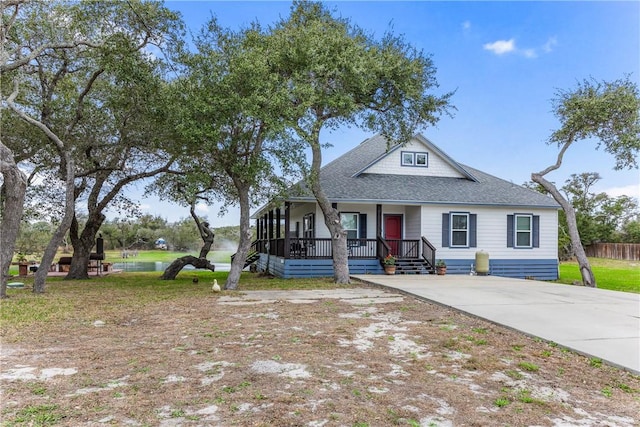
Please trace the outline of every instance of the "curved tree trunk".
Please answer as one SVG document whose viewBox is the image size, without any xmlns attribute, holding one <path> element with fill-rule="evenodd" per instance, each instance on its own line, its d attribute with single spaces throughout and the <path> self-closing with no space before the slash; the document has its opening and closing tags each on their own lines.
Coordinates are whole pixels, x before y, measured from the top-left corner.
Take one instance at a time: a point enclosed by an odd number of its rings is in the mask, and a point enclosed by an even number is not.
<svg viewBox="0 0 640 427">
<path fill-rule="evenodd" d="M 71 225 L 75 212 L 74 162 L 71 157 L 71 152 L 61 152 L 61 157 L 65 166 L 65 174 L 66 172 L 65 183 L 66 188 L 65 195 L 65 210 L 62 220 L 56 229 L 44 252 L 38 269 L 35 273 L 33 291 L 35 293 L 44 293 L 47 275 L 57 251 Z"/>
<path fill-rule="evenodd" d="M 322 159 L 321 146 L 317 143 L 312 145 L 312 165 L 310 179 L 310 187 L 323 213 L 326 225 L 330 231 L 332 243 L 332 252 L 334 275 L 334 281 L 338 284 L 350 284 L 350 279 L 348 262 L 347 235 L 342 226 L 340 219 L 339 212 L 333 208 L 329 200 L 321 187 L 319 175 Z M 316 134 L 315 139 L 317 142 L 320 136 Z"/>
<path fill-rule="evenodd" d="M 561 206 L 565 213 L 568 229 L 572 244 L 573 251 L 578 262 L 584 286 L 592 287 L 596 287 L 596 280 L 591 269 L 587 256 L 582 245 L 578 229 L 575 211 L 572 205 L 564 198 L 555 185 L 544 178 L 542 173 L 533 173 L 531 176 L 533 181 L 539 184 L 545 188 Z"/>
<path fill-rule="evenodd" d="M 4 181 L 0 193 L 0 298 L 6 298 L 6 288 L 9 275 L 9 270 L 15 247 L 15 243 L 17 238 L 23 213 L 25 196 L 27 185 L 27 176 L 19 169 L 14 160 L 13 154 L 10 149 L 0 142 L 0 174 L 2 174 Z"/>
<path fill-rule="evenodd" d="M 203 233 L 203 224 L 201 224 L 195 212 L 195 200 L 191 207 L 190 212 L 197 226 L 203 240 L 203 245 L 198 258 L 190 255 L 182 257 L 177 259 L 168 266 L 161 277 L 162 280 L 174 280 L 179 272 L 187 265 L 192 265 L 197 268 L 210 269 L 213 273 L 215 270 L 215 266 L 209 262 L 206 258 L 207 255 L 213 242 L 213 233 L 205 226 L 208 233 Z"/>
<path fill-rule="evenodd" d="M 160 278 L 163 280 L 174 280 L 177 276 L 180 271 L 187 265 L 193 265 L 195 268 L 208 269 L 214 272 L 216 267 L 207 260 L 203 258 L 199 258 L 191 255 L 188 255 L 177 259 L 170 264 L 164 272 Z"/>
<path fill-rule="evenodd" d="M 237 289 L 240 278 L 251 244 L 250 215 L 249 189 L 237 184 L 240 204 L 240 239 L 237 252 L 233 258 L 230 270 L 224 289 L 233 290 Z"/>
<path fill-rule="evenodd" d="M 341 224 L 339 212 L 331 206 L 331 204 L 324 194 L 320 196 L 314 191 L 316 198 L 324 216 L 326 226 L 331 234 L 334 276 L 335 283 L 340 284 L 350 284 L 350 279 L 348 262 L 347 235 Z"/>
<path fill-rule="evenodd" d="M 214 234 L 209 227 L 208 222 L 203 222 L 201 223 L 195 211 L 195 204 L 197 200 L 195 199 L 191 202 L 190 213 L 193 218 L 195 222 L 200 235 L 203 241 L 203 245 L 201 249 L 199 254 L 199 258 L 207 259 L 208 252 L 209 253 L 214 242 Z"/>
</svg>

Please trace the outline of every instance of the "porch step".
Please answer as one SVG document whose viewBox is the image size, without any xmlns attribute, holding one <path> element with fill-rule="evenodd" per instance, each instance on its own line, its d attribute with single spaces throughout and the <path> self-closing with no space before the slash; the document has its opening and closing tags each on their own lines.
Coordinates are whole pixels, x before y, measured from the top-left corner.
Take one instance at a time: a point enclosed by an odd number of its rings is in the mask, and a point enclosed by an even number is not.
<svg viewBox="0 0 640 427">
<path fill-rule="evenodd" d="M 252 264 L 260 258 L 260 254 L 257 252 L 252 252 L 250 253 L 249 253 L 246 260 L 244 264 L 244 268 Z"/>
<path fill-rule="evenodd" d="M 260 254 L 257 252 L 250 252 L 247 256 L 244 265 L 243 269 L 252 264 L 260 258 Z M 231 255 L 231 259 L 233 262 L 233 260 L 236 255 L 235 253 Z"/>
<path fill-rule="evenodd" d="M 434 274 L 434 268 L 429 265 L 426 261 L 420 258 L 412 258 L 410 259 L 405 258 L 396 260 L 396 274 Z"/>
</svg>

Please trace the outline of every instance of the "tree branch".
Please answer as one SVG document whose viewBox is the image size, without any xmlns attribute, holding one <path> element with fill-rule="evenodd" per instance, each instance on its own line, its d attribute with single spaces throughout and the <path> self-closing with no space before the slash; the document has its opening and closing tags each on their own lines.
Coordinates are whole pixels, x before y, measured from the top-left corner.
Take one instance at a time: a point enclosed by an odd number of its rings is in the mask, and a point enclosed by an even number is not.
<svg viewBox="0 0 640 427">
<path fill-rule="evenodd" d="M 93 85 L 97 79 L 105 70 L 102 68 L 94 72 L 85 86 L 83 90 L 79 95 L 77 104 L 76 115 L 74 119 L 67 127 L 65 131 L 65 135 L 69 135 L 73 129 L 82 118 L 83 114 L 82 112 L 84 104 L 84 99 L 91 89 Z"/>
<path fill-rule="evenodd" d="M 567 141 L 562 148 L 558 154 L 557 159 L 555 164 L 548 167 L 542 171 L 536 174 L 537 175 L 543 176 L 557 169 L 561 166 L 564 154 L 569 147 L 574 141 L 574 135 L 575 134 L 571 133 Z"/>
<path fill-rule="evenodd" d="M 86 46 L 94 48 L 98 48 L 102 46 L 102 44 L 92 42 L 85 40 L 62 43 L 51 43 L 42 45 L 35 49 L 28 55 L 9 63 L 10 62 L 0 64 L 0 73 L 2 73 L 18 69 L 32 61 L 41 55 L 47 50 L 52 49 L 71 49 L 80 46 Z"/>
<path fill-rule="evenodd" d="M 169 170 L 176 158 L 172 157 L 162 166 L 156 169 L 142 173 L 132 175 L 119 181 L 107 194 L 98 205 L 99 210 L 104 210 L 110 201 L 121 191 L 123 187 L 132 182 L 142 179 L 151 177 L 163 172 Z"/>
<path fill-rule="evenodd" d="M 14 91 L 10 95 L 6 101 L 9 106 L 21 119 L 34 126 L 41 130 L 56 146 L 59 150 L 63 151 L 65 147 L 63 141 L 52 131 L 46 125 L 39 121 L 29 116 L 23 112 L 15 105 L 14 101 L 17 96 L 19 92 L 18 82 L 17 79 L 14 83 Z"/>
</svg>

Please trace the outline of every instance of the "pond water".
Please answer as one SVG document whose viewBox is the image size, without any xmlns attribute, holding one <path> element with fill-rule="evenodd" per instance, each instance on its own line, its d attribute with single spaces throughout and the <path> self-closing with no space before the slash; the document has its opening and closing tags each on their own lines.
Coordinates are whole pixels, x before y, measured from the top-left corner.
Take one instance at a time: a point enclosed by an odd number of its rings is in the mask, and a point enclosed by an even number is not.
<svg viewBox="0 0 640 427">
<path fill-rule="evenodd" d="M 127 272 L 140 272 L 163 271 L 172 263 L 168 262 L 147 262 L 126 261 L 122 262 L 113 262 L 113 270 L 121 270 Z M 220 263 L 214 263 L 215 269 L 217 271 L 230 271 L 230 264 Z M 182 270 L 195 270 L 194 266 L 188 265 Z"/>
</svg>

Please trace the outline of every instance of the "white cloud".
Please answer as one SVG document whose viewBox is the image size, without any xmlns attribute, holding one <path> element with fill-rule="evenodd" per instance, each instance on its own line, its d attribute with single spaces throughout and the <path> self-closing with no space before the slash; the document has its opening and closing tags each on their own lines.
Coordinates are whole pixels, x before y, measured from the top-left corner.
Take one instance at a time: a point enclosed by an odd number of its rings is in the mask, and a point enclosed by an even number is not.
<svg viewBox="0 0 640 427">
<path fill-rule="evenodd" d="M 515 40 L 513 38 L 509 40 L 499 40 L 492 43 L 483 44 L 483 48 L 492 52 L 498 55 L 502 55 L 506 53 L 513 52 L 516 50 L 515 44 Z"/>
<path fill-rule="evenodd" d="M 640 183 L 636 184 L 631 184 L 626 186 L 618 187 L 614 187 L 602 190 L 602 191 L 606 193 L 611 197 L 617 197 L 625 195 L 633 198 L 640 199 Z"/>
<path fill-rule="evenodd" d="M 547 41 L 542 47 L 542 49 L 545 53 L 549 53 L 553 51 L 554 46 L 557 45 L 557 41 L 556 37 L 550 37 Z"/>
<path fill-rule="evenodd" d="M 483 45 L 483 49 L 488 50 L 497 55 L 503 55 L 509 53 L 518 54 L 530 59 L 538 58 L 538 52 L 548 53 L 552 52 L 554 47 L 557 43 L 557 39 L 554 37 L 550 37 L 545 44 L 538 48 L 518 48 L 514 38 L 507 40 L 498 40 L 492 43 L 487 43 Z"/>
<path fill-rule="evenodd" d="M 195 206 L 195 210 L 198 212 L 203 213 L 208 213 L 209 211 L 209 206 L 203 203 L 199 203 Z"/>
<path fill-rule="evenodd" d="M 471 26 L 471 22 L 467 20 L 462 23 L 462 29 L 466 31 L 470 30 Z"/>
</svg>

